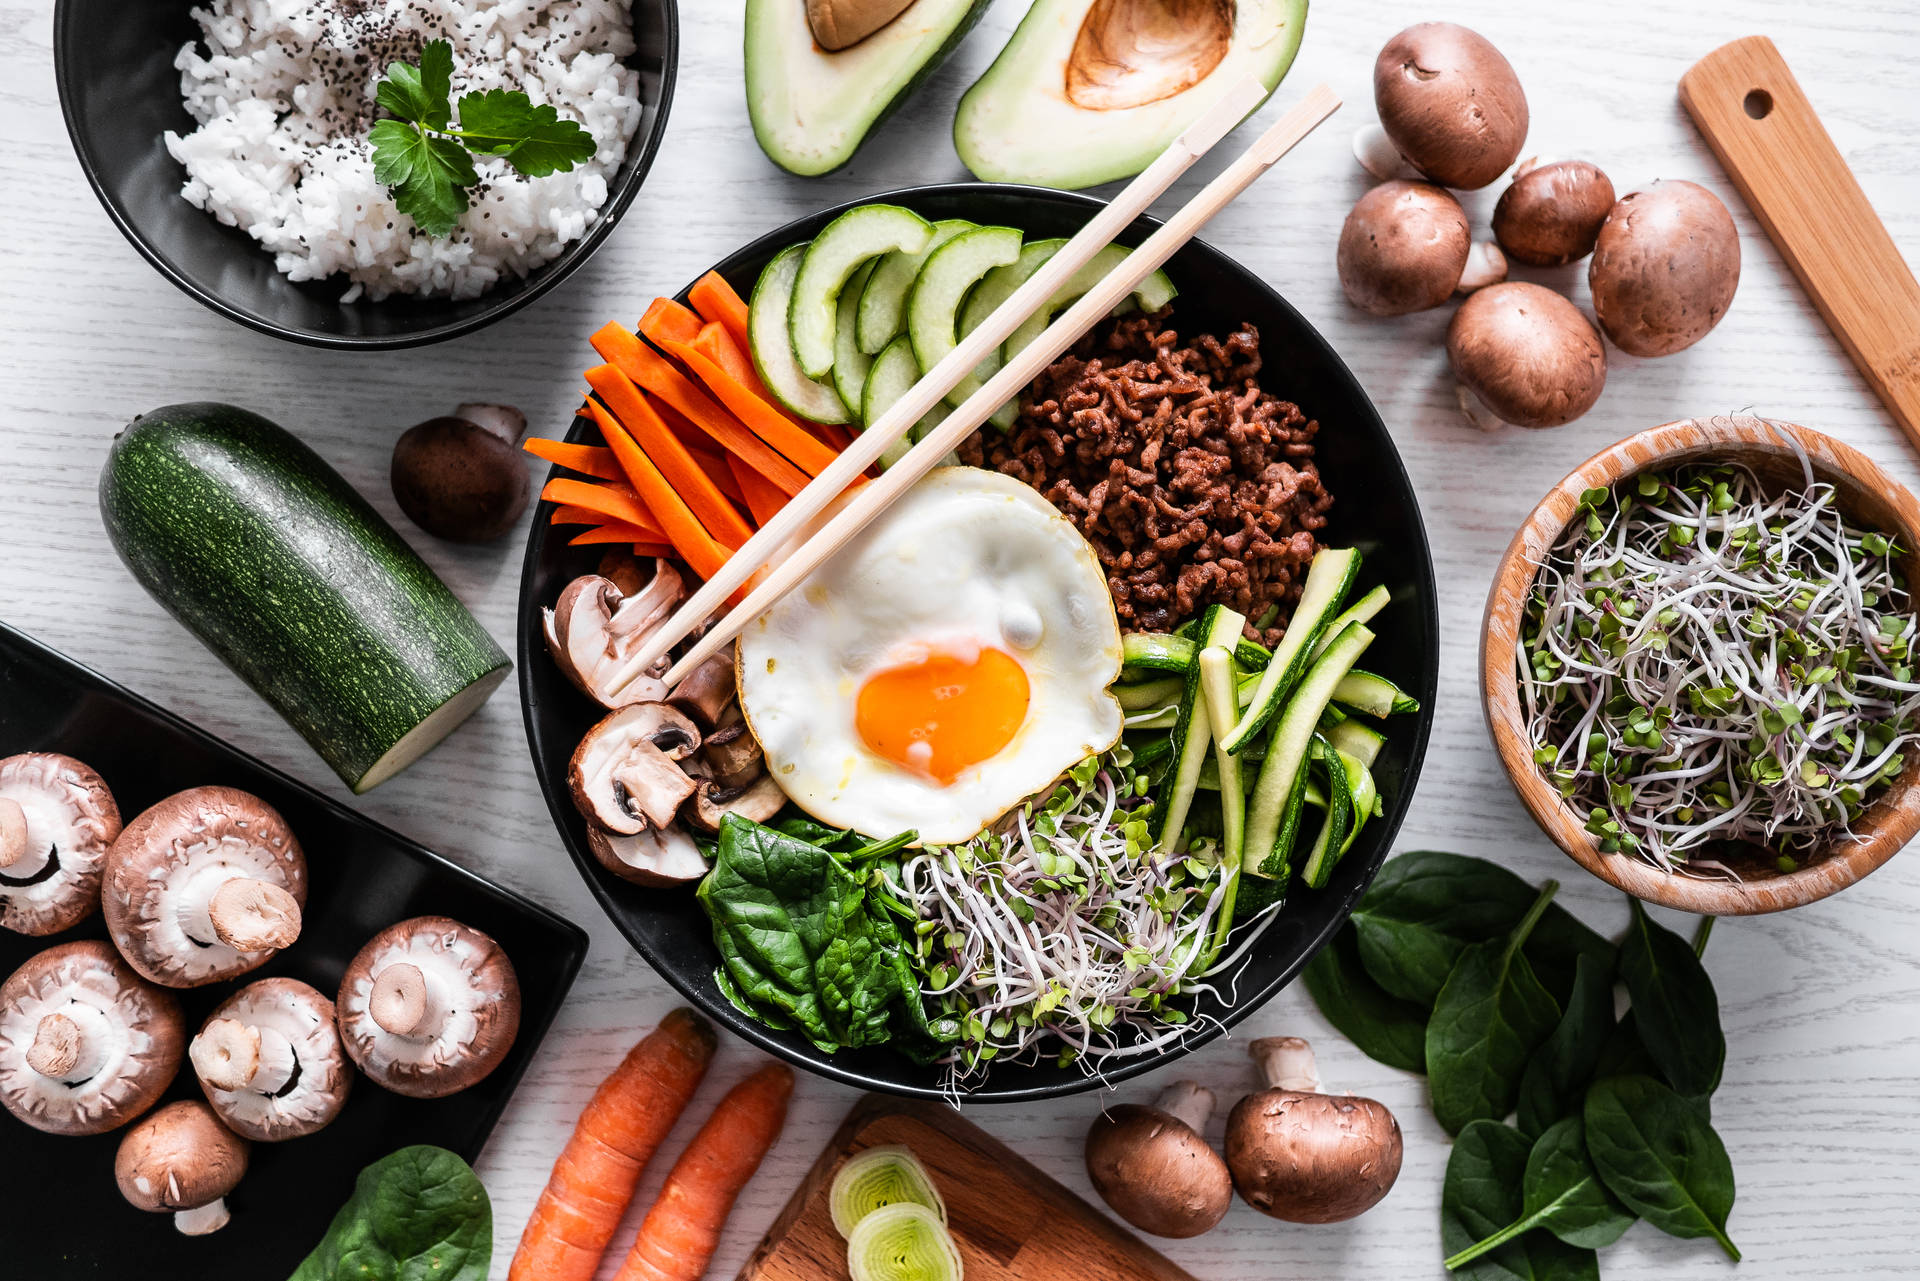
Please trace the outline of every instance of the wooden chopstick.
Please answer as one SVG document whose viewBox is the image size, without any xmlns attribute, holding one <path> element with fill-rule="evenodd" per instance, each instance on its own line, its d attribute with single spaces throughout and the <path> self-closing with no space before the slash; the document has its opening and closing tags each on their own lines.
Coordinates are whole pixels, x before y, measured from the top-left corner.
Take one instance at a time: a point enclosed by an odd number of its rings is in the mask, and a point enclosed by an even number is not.
<svg viewBox="0 0 1920 1281">
<path fill-rule="evenodd" d="M 877 479 L 862 487 L 830 521 L 756 584 L 744 601 L 704 634 L 664 678 L 669 687 L 734 638 L 746 626 L 834 554 L 985 421 L 988 416 L 1058 358 L 1153 271 L 1157 270 L 1215 215 L 1341 105 L 1327 86 L 1317 86 L 1278 120 L 1247 151 L 1202 190 L 937 427 Z"/>
<path fill-rule="evenodd" d="M 1263 102 L 1266 90 L 1257 78 L 1249 75 L 1229 89 L 1157 158 L 942 360 L 924 374 L 877 422 L 865 428 L 839 456 L 759 530 L 642 645 L 608 684 L 616 693 L 648 669 L 719 609 L 736 591 L 790 544 L 817 516 L 1031 316 L 1073 275 L 1151 205 L 1170 185 Z M 972 422 L 975 427 L 997 406 L 997 402 Z"/>
</svg>

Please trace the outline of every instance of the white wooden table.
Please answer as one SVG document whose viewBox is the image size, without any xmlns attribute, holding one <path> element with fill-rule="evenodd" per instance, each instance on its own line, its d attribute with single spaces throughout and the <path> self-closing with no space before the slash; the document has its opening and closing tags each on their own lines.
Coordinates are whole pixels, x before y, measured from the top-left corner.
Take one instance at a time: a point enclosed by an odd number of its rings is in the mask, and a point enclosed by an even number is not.
<svg viewBox="0 0 1920 1281">
<path fill-rule="evenodd" d="M 1402 0 L 1319 3 L 1283 98 L 1326 78 L 1350 105 L 1211 227 L 1207 237 L 1285 292 L 1345 355 L 1387 419 L 1420 493 L 1441 587 L 1443 649 L 1438 717 L 1417 799 L 1397 844 L 1493 856 L 1533 879 L 1560 877 L 1563 901 L 1608 930 L 1625 921 L 1622 900 L 1566 861 L 1535 831 L 1502 778 L 1479 716 L 1474 661 L 1483 596 L 1498 555 L 1530 504 L 1579 459 L 1636 428 L 1688 415 L 1745 409 L 1815 425 L 1863 448 L 1910 485 L 1920 469 L 1684 118 L 1674 86 L 1690 62 L 1727 40 L 1759 32 L 1775 37 L 1909 259 L 1920 258 L 1920 100 L 1911 92 L 1920 39 L 1917 0 L 1813 6 L 1781 0 L 1640 0 L 1588 6 L 1461 0 L 1439 11 Z M 549 435 L 565 425 L 592 329 L 682 285 L 740 242 L 820 206 L 907 184 L 965 178 L 947 135 L 953 102 L 996 52 L 1024 5 L 1008 0 L 847 170 L 820 181 L 785 176 L 756 150 L 742 104 L 739 0 L 682 0 L 682 60 L 668 137 L 643 194 L 599 256 L 551 296 L 487 332 L 425 350 L 346 357 L 285 345 L 217 318 L 165 283 L 114 231 L 80 176 L 54 95 L 48 0 L 0 0 L 0 228 L 0 616 L 344 801 L 348 794 L 301 740 L 135 585 L 113 555 L 96 516 L 95 483 L 110 437 L 132 414 L 176 400 L 227 399 L 262 411 L 300 433 L 403 529 L 495 635 L 511 643 L 521 536 L 475 551 L 435 543 L 399 518 L 385 481 L 390 444 L 402 428 L 473 398 L 517 403 Z M 1441 346 L 1447 311 L 1377 322 L 1347 308 L 1336 283 L 1332 250 L 1342 216 L 1367 183 L 1348 156 L 1348 133 L 1371 117 L 1369 70 L 1378 45 L 1405 23 L 1442 16 L 1470 23 L 1503 47 L 1531 93 L 1533 151 L 1598 161 L 1623 191 L 1660 176 L 1698 180 L 1726 198 L 1742 233 L 1745 276 L 1728 318 L 1702 345 L 1661 362 L 1612 354 L 1609 388 L 1593 414 L 1559 431 L 1481 435 L 1458 420 Z M 1920 856 L 1909 856 L 1839 898 L 1786 915 L 1723 923 L 1707 957 L 1721 994 L 1730 1058 L 1714 1112 L 1740 1178 L 1731 1227 L 1751 1277 L 1916 1277 L 1920 1264 Z M 583 923 L 593 948 L 571 997 L 479 1164 L 497 1214 L 496 1277 L 503 1277 L 513 1243 L 581 1104 L 627 1046 L 677 999 L 606 923 L 557 841 L 532 778 L 518 707 L 510 686 L 434 754 L 356 805 L 371 815 Z M 1388 1201 L 1360 1221 L 1325 1229 L 1285 1226 L 1238 1205 L 1213 1234 L 1165 1250 L 1197 1275 L 1223 1278 L 1440 1276 L 1437 1203 L 1447 1149 L 1417 1079 L 1373 1064 L 1351 1049 L 1294 989 L 1173 1070 L 1203 1080 L 1231 1101 L 1250 1085 L 1246 1036 L 1298 1032 L 1316 1040 L 1328 1084 L 1382 1098 L 1406 1127 L 1406 1168 Z M 854 1098 L 852 1090 L 803 1077 L 784 1138 L 741 1201 L 711 1275 L 731 1276 Z M 1102 1095 L 969 1112 L 1030 1159 L 1084 1193 L 1080 1138 Z M 1731 1267 L 1709 1243 L 1673 1241 L 1642 1225 L 1602 1256 L 1605 1277 L 1728 1277 Z M 694 1113 L 701 1113 L 753 1056 L 729 1041 Z M 1167 208 L 1223 162 L 1214 160 L 1162 203 Z M 1480 193 L 1468 207 L 1482 227 L 1492 195 Z M 1561 275 L 1584 305 L 1584 270 Z"/>
</svg>

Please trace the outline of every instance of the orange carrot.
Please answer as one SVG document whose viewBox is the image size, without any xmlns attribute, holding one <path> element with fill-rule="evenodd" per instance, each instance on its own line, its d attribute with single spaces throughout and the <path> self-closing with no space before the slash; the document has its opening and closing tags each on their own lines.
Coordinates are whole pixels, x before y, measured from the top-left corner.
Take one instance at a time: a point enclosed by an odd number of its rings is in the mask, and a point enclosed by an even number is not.
<svg viewBox="0 0 1920 1281">
<path fill-rule="evenodd" d="M 644 531 L 647 541 L 665 543 L 665 536 L 649 515 L 645 523 L 620 520 L 582 506 L 562 504 L 556 507 L 549 523 L 556 526 L 567 525 L 583 525 L 598 526 L 614 522 Z M 625 497 L 631 493 L 623 483 L 617 487 Z M 643 508 L 635 495 L 630 498 L 635 506 Z"/>
<path fill-rule="evenodd" d="M 717 543 L 660 472 L 654 462 L 598 402 L 589 402 L 589 407 L 634 488 L 688 566 L 702 579 L 711 578 L 727 558 L 728 549 Z"/>
<path fill-rule="evenodd" d="M 670 545 L 651 541 L 636 527 L 614 522 L 609 522 L 603 525 L 589 528 L 569 540 L 568 546 L 619 544 L 628 545 L 636 556 L 665 558 L 675 556 L 676 552 Z"/>
<path fill-rule="evenodd" d="M 634 490 L 625 485 L 603 484 L 566 478 L 556 478 L 547 482 L 541 493 L 542 499 L 566 506 L 579 507 L 596 514 L 593 524 L 611 518 L 664 533 L 661 522 Z"/>
<path fill-rule="evenodd" d="M 690 450 L 692 457 L 717 490 L 734 504 L 744 504 L 745 498 L 737 479 L 725 456 L 708 450 Z"/>
<path fill-rule="evenodd" d="M 668 430 L 638 388 L 618 368 L 605 364 L 586 370 L 586 379 L 629 435 L 652 460 L 680 500 L 689 508 L 711 537 L 733 549 L 743 544 L 752 532 L 693 459 L 686 446 Z"/>
<path fill-rule="evenodd" d="M 609 449 L 603 446 L 567 443 L 538 437 L 531 437 L 522 442 L 525 451 L 558 466 L 603 480 L 619 480 L 625 478 Z"/>
<path fill-rule="evenodd" d="M 701 318 L 672 298 L 658 297 L 650 304 L 638 327 L 640 333 L 656 343 L 663 337 L 673 341 L 690 342 L 696 337 L 702 325 Z"/>
<path fill-rule="evenodd" d="M 662 398 L 654 396 L 649 398 L 650 405 L 673 433 L 697 455 L 702 451 L 725 453 L 724 449 L 716 450 L 718 443 L 715 438 Z"/>
<path fill-rule="evenodd" d="M 728 462 L 743 494 L 743 500 L 758 526 L 764 526 L 787 503 L 787 496 L 770 482 L 736 459 L 728 458 Z"/>
<path fill-rule="evenodd" d="M 817 475 L 833 461 L 835 452 L 789 419 L 689 344 L 663 339 L 660 344 L 665 351 L 685 365 L 725 406 L 756 435 L 810 475 Z"/>
<path fill-rule="evenodd" d="M 720 323 L 741 350 L 750 350 L 749 306 L 719 273 L 710 271 L 694 284 L 688 294 L 694 308 L 706 321 Z"/>
<path fill-rule="evenodd" d="M 793 1073 L 783 1065 L 769 1063 L 732 1088 L 677 1160 L 645 1218 L 615 1281 L 698 1281 L 704 1275 L 736 1199 L 782 1131 L 793 1086 Z"/>
<path fill-rule="evenodd" d="M 591 1281 L 648 1161 L 696 1091 L 716 1048 L 712 1026 L 688 1009 L 676 1009 L 636 1045 L 594 1093 L 557 1161 L 524 1231 L 509 1271 L 509 1281 Z"/>
<path fill-rule="evenodd" d="M 611 322 L 593 335 L 591 341 L 596 351 L 641 388 L 658 397 L 694 423 L 728 453 L 740 457 L 790 495 L 799 493 L 811 476 L 784 457 L 706 395 L 665 358 L 619 324 Z"/>
</svg>

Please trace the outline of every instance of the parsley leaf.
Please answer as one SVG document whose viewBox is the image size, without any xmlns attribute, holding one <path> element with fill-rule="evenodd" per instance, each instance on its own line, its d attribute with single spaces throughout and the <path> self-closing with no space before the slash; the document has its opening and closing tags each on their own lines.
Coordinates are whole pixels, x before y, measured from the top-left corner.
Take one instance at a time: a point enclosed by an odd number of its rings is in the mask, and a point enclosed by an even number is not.
<svg viewBox="0 0 1920 1281">
<path fill-rule="evenodd" d="M 376 88 L 376 104 L 398 118 L 415 122 L 429 129 L 445 130 L 451 122 L 450 98 L 453 63 L 451 44 L 445 40 L 434 40 L 423 46 L 418 68 L 397 61 L 390 64 L 385 77 Z"/>
<path fill-rule="evenodd" d="M 463 96 L 459 103 L 460 137 L 474 151 L 505 157 L 516 170 L 534 178 L 569 169 L 592 158 L 596 149 L 592 136 L 576 122 L 560 119 L 552 105 L 533 106 L 525 93 L 497 89 Z"/>
<path fill-rule="evenodd" d="M 408 216 L 428 235 L 439 237 L 450 234 L 469 205 L 465 189 L 479 179 L 468 152 L 458 143 L 444 137 L 430 136 L 402 121 L 384 120 L 376 123 L 372 131 L 376 178 L 392 190 L 397 210 Z"/>
</svg>

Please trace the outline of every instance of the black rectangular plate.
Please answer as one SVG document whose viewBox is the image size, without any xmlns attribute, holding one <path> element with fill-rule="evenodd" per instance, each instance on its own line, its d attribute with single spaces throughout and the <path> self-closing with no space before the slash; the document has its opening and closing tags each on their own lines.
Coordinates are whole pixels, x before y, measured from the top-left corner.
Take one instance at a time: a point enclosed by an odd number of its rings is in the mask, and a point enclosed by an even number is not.
<svg viewBox="0 0 1920 1281">
<path fill-rule="evenodd" d="M 289 1275 L 321 1237 L 363 1166 L 404 1145 L 432 1143 L 473 1160 L 505 1107 L 572 983 L 587 950 L 585 932 L 546 909 L 499 888 L 256 760 L 7 626 L 0 623 L 0 757 L 33 750 L 59 751 L 88 763 L 105 778 L 126 821 L 172 792 L 208 783 L 234 786 L 261 796 L 283 814 L 307 852 L 311 881 L 302 934 L 295 946 L 246 979 L 287 974 L 334 996 L 347 963 L 369 937 L 391 923 L 424 913 L 450 916 L 494 936 L 517 968 L 524 1008 L 517 1040 L 500 1068 L 469 1090 L 438 1101 L 407 1100 L 359 1078 L 340 1118 L 316 1135 L 283 1143 L 253 1145 L 250 1171 L 228 1200 L 233 1221 L 211 1237 L 189 1238 L 176 1232 L 168 1215 L 136 1211 L 119 1196 L 112 1170 L 120 1133 L 74 1139 L 43 1134 L 0 1110 L 0 1169 L 5 1171 L 7 1208 L 0 1223 L 0 1276 L 52 1281 L 94 1276 L 276 1281 Z M 0 976 L 52 943 L 105 934 L 98 914 L 64 934 L 38 939 L 0 930 Z M 198 1025 L 238 982 L 179 992 L 190 1028 Z M 201 1097 L 190 1067 L 185 1064 L 165 1099 Z"/>
</svg>

